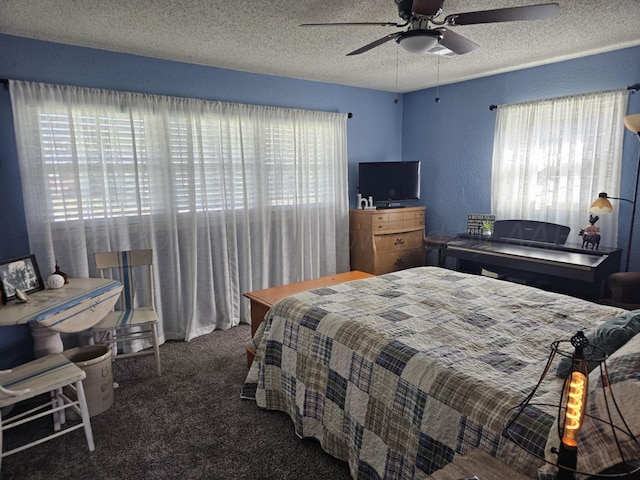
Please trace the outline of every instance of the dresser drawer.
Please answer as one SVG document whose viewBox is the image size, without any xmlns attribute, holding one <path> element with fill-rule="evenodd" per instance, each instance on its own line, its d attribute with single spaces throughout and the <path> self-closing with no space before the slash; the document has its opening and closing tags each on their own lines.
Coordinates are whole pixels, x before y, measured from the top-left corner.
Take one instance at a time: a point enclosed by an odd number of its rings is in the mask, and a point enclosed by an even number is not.
<svg viewBox="0 0 640 480">
<path fill-rule="evenodd" d="M 376 214 L 372 215 L 371 219 L 373 223 L 380 222 L 385 222 L 402 221 L 406 212 L 402 212 L 397 210 L 382 210 L 381 212 Z"/>
<path fill-rule="evenodd" d="M 382 234 L 374 235 L 375 250 L 377 254 L 382 254 L 390 252 L 397 252 L 407 250 L 422 249 L 423 245 L 423 236 L 422 231 L 411 231 L 413 232 L 408 232 L 393 234 Z"/>
<path fill-rule="evenodd" d="M 424 226 L 424 210 L 419 211 L 405 212 L 403 218 L 403 227 L 408 228 L 406 227 Z"/>
<path fill-rule="evenodd" d="M 385 220 L 373 220 L 372 223 L 372 233 L 376 235 L 376 232 L 382 232 L 390 229 L 389 224 L 389 222 Z"/>
<path fill-rule="evenodd" d="M 375 261 L 374 274 L 379 275 L 413 267 L 422 266 L 424 261 L 423 249 L 407 250 L 395 253 L 386 253 L 378 255 Z"/>
<path fill-rule="evenodd" d="M 391 211 L 384 213 L 380 213 L 372 216 L 371 220 L 372 224 L 372 232 L 382 231 L 396 229 L 400 229 L 404 228 L 404 219 L 403 212 Z"/>
<path fill-rule="evenodd" d="M 372 233 L 390 230 L 399 230 L 419 226 L 424 226 L 424 210 L 420 211 L 397 212 L 372 215 Z"/>
</svg>

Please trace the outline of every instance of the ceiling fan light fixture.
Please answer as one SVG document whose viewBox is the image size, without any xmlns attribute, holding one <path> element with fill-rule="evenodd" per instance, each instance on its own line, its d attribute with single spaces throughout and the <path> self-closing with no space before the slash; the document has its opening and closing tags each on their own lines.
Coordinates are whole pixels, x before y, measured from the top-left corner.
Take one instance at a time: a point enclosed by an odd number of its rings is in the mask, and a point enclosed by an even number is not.
<svg viewBox="0 0 640 480">
<path fill-rule="evenodd" d="M 427 52 L 437 45 L 442 36 L 441 32 L 434 30 L 418 29 L 420 30 L 412 30 L 402 34 L 396 40 L 408 53 L 425 53 Z"/>
</svg>

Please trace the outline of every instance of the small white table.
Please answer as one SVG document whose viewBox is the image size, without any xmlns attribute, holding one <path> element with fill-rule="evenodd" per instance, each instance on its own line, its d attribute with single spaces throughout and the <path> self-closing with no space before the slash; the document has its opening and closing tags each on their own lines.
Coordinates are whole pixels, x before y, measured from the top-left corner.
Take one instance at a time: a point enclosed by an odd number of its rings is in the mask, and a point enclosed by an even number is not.
<svg viewBox="0 0 640 480">
<path fill-rule="evenodd" d="M 60 333 L 68 333 L 79 332 L 90 328 L 99 322 L 112 308 L 118 299 L 123 287 L 121 283 L 113 280 L 97 278 L 70 278 L 69 283 L 58 289 L 47 289 L 29 294 L 29 301 L 25 303 L 9 303 L 0 309 L 0 326 L 9 326 L 29 323 L 34 340 L 34 351 L 36 358 L 50 353 L 58 353 L 64 351 Z"/>
</svg>

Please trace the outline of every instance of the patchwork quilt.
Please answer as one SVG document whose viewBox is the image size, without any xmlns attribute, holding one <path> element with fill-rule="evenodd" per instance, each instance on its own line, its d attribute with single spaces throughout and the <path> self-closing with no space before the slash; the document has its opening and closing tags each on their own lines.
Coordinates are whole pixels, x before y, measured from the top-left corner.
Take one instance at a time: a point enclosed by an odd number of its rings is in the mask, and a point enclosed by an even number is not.
<svg viewBox="0 0 640 480">
<path fill-rule="evenodd" d="M 243 387 L 242 397 L 254 399 L 259 407 L 286 412 L 292 418 L 298 436 L 317 438 L 326 452 L 348 462 L 353 479 L 421 479 L 452 461 L 457 456 L 479 448 L 534 479 L 543 462 L 545 446 L 555 413 L 542 409 L 527 417 L 515 428 L 527 443 L 527 451 L 503 436 L 503 430 L 516 408 L 537 384 L 548 359 L 552 341 L 568 339 L 579 330 L 587 332 L 599 324 L 620 314 L 623 310 L 500 280 L 433 267 L 421 267 L 296 294 L 275 304 L 255 335 L 256 356 Z M 561 391 L 562 380 L 549 374 L 537 391 L 543 396 L 554 396 Z"/>
</svg>

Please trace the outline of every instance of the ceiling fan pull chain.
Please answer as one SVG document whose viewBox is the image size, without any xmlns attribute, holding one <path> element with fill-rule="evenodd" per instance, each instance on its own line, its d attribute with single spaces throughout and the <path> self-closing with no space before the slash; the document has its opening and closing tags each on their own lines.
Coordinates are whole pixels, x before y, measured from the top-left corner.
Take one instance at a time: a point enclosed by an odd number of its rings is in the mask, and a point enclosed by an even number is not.
<svg viewBox="0 0 640 480">
<path fill-rule="evenodd" d="M 442 55 L 437 54 L 437 76 L 436 89 L 436 93 L 435 102 L 438 103 L 440 102 L 439 91 L 439 84 L 440 56 Z"/>
<path fill-rule="evenodd" d="M 399 59 L 399 45 L 400 44 L 396 43 L 396 57 L 395 88 L 395 94 L 394 103 L 397 104 L 399 100 L 398 97 L 398 79 Z"/>
</svg>

